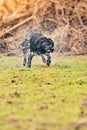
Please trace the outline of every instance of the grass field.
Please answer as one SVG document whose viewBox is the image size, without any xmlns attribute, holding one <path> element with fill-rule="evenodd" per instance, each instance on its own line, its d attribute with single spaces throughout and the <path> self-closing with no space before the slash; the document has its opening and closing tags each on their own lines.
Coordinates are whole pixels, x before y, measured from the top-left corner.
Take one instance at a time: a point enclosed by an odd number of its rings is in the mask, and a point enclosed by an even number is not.
<svg viewBox="0 0 87 130">
<path fill-rule="evenodd" d="M 53 61 L 51 66 L 47 67 L 37 58 L 33 61 L 33 65 L 31 69 L 29 68 L 24 68 L 21 66 L 22 62 L 22 58 L 20 57 L 7 57 L 1 56 L 0 59 L 0 130 L 87 130 L 87 56 L 65 57 L 61 57 Z M 34 63 L 37 61 L 37 64 Z"/>
</svg>

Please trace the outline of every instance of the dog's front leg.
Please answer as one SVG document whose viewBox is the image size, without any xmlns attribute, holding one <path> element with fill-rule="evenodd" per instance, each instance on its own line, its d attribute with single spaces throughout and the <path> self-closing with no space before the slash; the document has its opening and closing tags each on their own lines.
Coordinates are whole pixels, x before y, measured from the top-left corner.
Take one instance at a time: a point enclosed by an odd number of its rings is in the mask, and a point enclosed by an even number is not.
<svg viewBox="0 0 87 130">
<path fill-rule="evenodd" d="M 46 63 L 47 63 L 45 56 L 42 54 L 41 57 L 43 62 Z"/>
<path fill-rule="evenodd" d="M 51 58 L 50 53 L 46 53 L 47 59 L 47 66 L 50 66 L 51 62 Z"/>
<path fill-rule="evenodd" d="M 29 56 L 28 59 L 27 67 L 29 67 L 30 69 L 31 65 L 32 59 L 35 55 L 36 54 L 32 52 L 31 51 Z"/>
</svg>

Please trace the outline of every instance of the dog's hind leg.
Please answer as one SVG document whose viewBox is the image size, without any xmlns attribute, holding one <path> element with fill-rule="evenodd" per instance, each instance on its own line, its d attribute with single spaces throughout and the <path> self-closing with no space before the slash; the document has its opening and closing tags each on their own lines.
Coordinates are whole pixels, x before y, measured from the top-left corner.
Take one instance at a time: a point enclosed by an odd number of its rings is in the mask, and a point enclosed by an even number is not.
<svg viewBox="0 0 87 130">
<path fill-rule="evenodd" d="M 25 47 L 23 50 L 24 59 L 23 60 L 23 66 L 26 66 L 27 58 L 27 49 Z"/>
<path fill-rule="evenodd" d="M 41 55 L 42 61 L 45 63 L 47 63 L 47 61 L 44 55 Z"/>
<path fill-rule="evenodd" d="M 51 58 L 50 53 L 46 53 L 45 55 L 47 56 L 47 66 L 50 66 L 51 62 Z"/>
<path fill-rule="evenodd" d="M 26 66 L 26 60 L 27 62 L 25 55 L 23 61 L 23 66 Z"/>
<path fill-rule="evenodd" d="M 30 54 L 28 58 L 28 60 L 27 67 L 30 68 L 31 66 L 32 59 L 35 55 L 35 53 L 31 52 L 30 53 Z"/>
</svg>

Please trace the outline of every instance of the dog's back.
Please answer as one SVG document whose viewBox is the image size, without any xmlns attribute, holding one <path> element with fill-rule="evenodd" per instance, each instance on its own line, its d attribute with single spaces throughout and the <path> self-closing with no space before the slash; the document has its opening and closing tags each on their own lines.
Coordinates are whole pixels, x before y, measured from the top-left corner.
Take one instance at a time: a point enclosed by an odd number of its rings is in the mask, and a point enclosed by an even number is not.
<svg viewBox="0 0 87 130">
<path fill-rule="evenodd" d="M 25 38 L 26 40 L 30 41 L 30 39 L 34 36 L 38 38 L 41 34 L 42 35 L 44 36 L 41 32 L 36 29 L 32 29 L 30 30 L 26 33 Z"/>
</svg>

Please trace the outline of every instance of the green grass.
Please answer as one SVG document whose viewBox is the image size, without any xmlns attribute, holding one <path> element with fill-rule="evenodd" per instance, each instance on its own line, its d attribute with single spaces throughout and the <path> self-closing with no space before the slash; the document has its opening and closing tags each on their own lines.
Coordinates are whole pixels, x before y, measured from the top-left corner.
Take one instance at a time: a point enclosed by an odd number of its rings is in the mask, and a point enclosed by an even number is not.
<svg viewBox="0 0 87 130">
<path fill-rule="evenodd" d="M 1 56 L 0 59 L 0 130 L 86 130 L 87 128 L 87 56 L 67 57 L 61 57 L 57 59 L 54 59 L 51 66 L 50 67 L 46 67 L 43 63 L 36 58 L 33 62 L 33 64 L 32 68 L 24 68 L 21 66 L 22 62 L 22 58 L 20 57 L 7 57 Z M 36 63 L 34 62 L 39 61 Z"/>
</svg>

